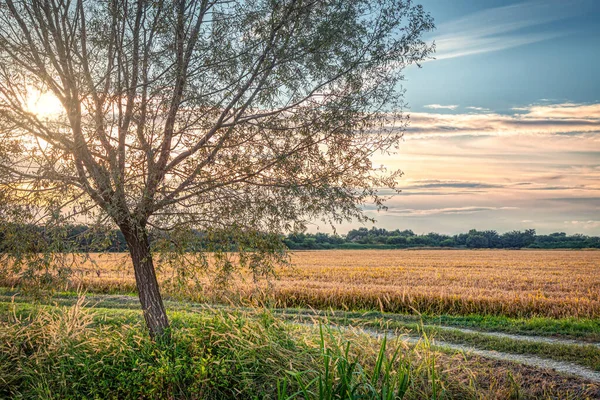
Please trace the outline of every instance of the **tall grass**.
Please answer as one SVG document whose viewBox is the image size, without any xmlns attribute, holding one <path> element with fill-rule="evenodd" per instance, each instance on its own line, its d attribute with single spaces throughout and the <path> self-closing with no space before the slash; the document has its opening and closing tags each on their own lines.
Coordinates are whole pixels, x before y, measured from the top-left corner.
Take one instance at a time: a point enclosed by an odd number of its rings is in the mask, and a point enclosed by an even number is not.
<svg viewBox="0 0 600 400">
<path fill-rule="evenodd" d="M 98 315 L 86 308 L 83 296 L 73 307 L 38 308 L 26 315 L 15 311 L 18 304 L 13 304 L 13 310 L 0 325 L 0 398 L 30 399 L 103 398 L 128 399 L 225 399 L 229 398 L 330 399 L 397 399 L 407 393 L 411 379 L 407 350 L 400 347 L 390 348 L 384 338 L 374 363 L 360 364 L 359 359 L 366 347 L 354 346 L 331 330 L 316 335 L 308 330 L 295 328 L 275 318 L 268 312 L 226 314 L 218 311 L 200 313 L 186 312 L 172 312 L 172 342 L 159 344 L 152 342 L 145 331 L 139 313 L 129 310 L 111 310 L 109 314 Z M 413 392 L 418 393 L 423 388 L 415 386 Z"/>
<path fill-rule="evenodd" d="M 300 388 L 296 393 L 288 394 L 288 388 L 292 386 L 288 379 L 278 383 L 278 399 L 292 400 L 297 398 L 308 399 L 330 400 L 341 399 L 361 399 L 388 400 L 403 399 L 409 388 L 411 372 L 410 362 L 404 359 L 399 363 L 401 347 L 397 346 L 390 356 L 387 351 L 387 336 L 383 338 L 373 366 L 366 369 L 361 365 L 357 357 L 350 354 L 351 343 L 336 341 L 332 329 L 319 323 L 321 365 L 322 369 L 315 371 L 295 372 L 287 371 Z M 305 378 L 307 374 L 316 375 L 313 379 L 307 382 Z M 326 332 L 330 340 L 326 341 Z"/>
<path fill-rule="evenodd" d="M 29 303 L 8 303 L 2 303 L 0 318 L 0 398 L 15 399 L 351 399 L 506 399 L 517 393 L 524 398 L 594 398 L 600 396 L 600 386 L 571 379 L 564 380 L 523 367 L 500 365 L 495 361 L 446 354 L 432 350 L 426 337 L 414 347 L 399 340 L 378 339 L 356 332 L 334 328 L 327 322 L 315 328 L 286 323 L 264 310 L 228 313 L 216 310 L 170 312 L 173 329 L 171 343 L 156 344 L 148 338 L 140 311 L 125 309 L 89 309 L 81 297 L 72 307 L 35 306 Z"/>
</svg>

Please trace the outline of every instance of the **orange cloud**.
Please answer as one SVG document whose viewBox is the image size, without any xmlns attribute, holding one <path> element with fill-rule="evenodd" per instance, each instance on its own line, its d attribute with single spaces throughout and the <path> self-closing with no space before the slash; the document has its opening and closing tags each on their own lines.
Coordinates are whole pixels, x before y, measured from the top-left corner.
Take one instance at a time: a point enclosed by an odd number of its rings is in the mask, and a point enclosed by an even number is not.
<svg viewBox="0 0 600 400">
<path fill-rule="evenodd" d="M 468 135 L 473 136 L 536 134 L 583 134 L 600 132 L 600 104 L 579 104 L 566 103 L 550 105 L 534 105 L 526 107 L 513 109 L 515 113 L 508 115 L 490 112 L 477 114 L 471 113 L 449 114 L 416 112 L 410 114 L 410 123 L 407 133 L 407 139 L 449 135 L 460 136 Z"/>
</svg>

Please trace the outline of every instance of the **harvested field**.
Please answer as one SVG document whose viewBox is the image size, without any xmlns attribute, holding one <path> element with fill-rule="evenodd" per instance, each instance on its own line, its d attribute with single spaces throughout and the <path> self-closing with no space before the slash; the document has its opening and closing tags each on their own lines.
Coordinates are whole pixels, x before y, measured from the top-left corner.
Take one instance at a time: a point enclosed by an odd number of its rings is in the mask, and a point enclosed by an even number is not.
<svg viewBox="0 0 600 400">
<path fill-rule="evenodd" d="M 594 318 L 600 316 L 600 251 L 530 251 L 490 250 L 478 251 L 428 250 L 406 251 L 401 250 L 375 251 L 329 251 L 296 253 L 294 260 L 298 266 L 295 271 L 284 271 L 276 285 L 275 295 L 281 306 L 305 305 L 317 308 L 381 309 L 392 312 L 410 312 L 413 308 L 419 312 L 461 314 L 474 313 L 513 316 L 587 317 Z"/>
<path fill-rule="evenodd" d="M 600 317 L 600 251 L 488 250 L 331 250 L 295 252 L 292 256 L 293 267 L 278 270 L 278 279 L 257 289 L 250 278 L 237 277 L 232 287 L 226 292 L 214 290 L 207 277 L 201 279 L 201 286 L 189 286 L 183 297 L 193 300 L 207 299 L 239 303 L 263 301 L 278 307 L 303 307 L 349 309 L 372 309 L 393 312 L 415 312 L 435 314 L 475 314 L 527 317 L 533 316 L 595 318 Z M 73 285 L 80 284 L 92 291 L 110 293 L 135 290 L 133 272 L 125 254 L 95 255 L 76 272 Z M 166 269 L 160 278 L 166 280 L 172 274 Z M 174 291 L 165 286 L 165 291 L 173 295 Z"/>
</svg>

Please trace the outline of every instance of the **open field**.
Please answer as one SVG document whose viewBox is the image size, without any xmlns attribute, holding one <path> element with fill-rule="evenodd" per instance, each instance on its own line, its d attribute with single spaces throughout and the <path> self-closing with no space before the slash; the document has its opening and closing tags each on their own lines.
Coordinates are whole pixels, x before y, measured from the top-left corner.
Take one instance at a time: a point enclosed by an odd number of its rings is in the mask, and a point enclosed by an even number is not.
<svg viewBox="0 0 600 400">
<path fill-rule="evenodd" d="M 467 314 L 474 313 L 513 316 L 600 317 L 600 251 L 453 251 L 419 250 L 415 251 L 342 251 L 298 253 L 294 260 L 298 266 L 297 270 L 284 272 L 276 287 L 276 298 L 281 305 L 308 305 L 317 308 L 383 309 L 392 312 L 407 312 L 414 308 L 420 312 L 432 313 Z"/>
<path fill-rule="evenodd" d="M 207 277 L 200 278 L 201 286 L 190 285 L 184 292 L 184 298 L 195 301 L 227 301 L 241 304 L 261 301 L 276 307 L 310 307 L 324 309 L 376 310 L 390 312 L 465 315 L 474 314 L 522 317 L 542 316 L 556 318 L 600 318 L 600 251 L 529 251 L 491 250 L 473 251 L 447 250 L 331 250 L 297 252 L 292 255 L 293 266 L 277 270 L 278 279 L 272 281 L 272 286 L 257 290 L 249 277 L 239 276 L 227 292 L 215 291 Z M 93 255 L 92 260 L 77 268 L 73 281 L 73 286 L 80 284 L 88 290 L 104 293 L 135 292 L 135 286 L 132 268 L 125 254 Z M 171 275 L 167 268 L 158 278 L 164 280 Z M 11 282 L 4 282 L 4 286 L 11 286 Z"/>
<path fill-rule="evenodd" d="M 14 277 L 1 282 L 0 297 L 0 363 L 6 363 L 4 370 L 26 371 L 22 375 L 0 374 L 0 394 L 45 397 L 40 394 L 101 396 L 103 390 L 133 398 L 186 397 L 238 398 L 246 394 L 268 398 L 325 398 L 316 393 L 291 396 L 330 367 L 348 367 L 348 359 L 359 361 L 363 369 L 354 384 L 362 385 L 371 378 L 383 336 L 389 337 L 388 358 L 398 348 L 402 361 L 393 365 L 393 376 L 409 373 L 410 378 L 404 398 L 507 399 L 511 398 L 592 399 L 600 397 L 600 251 L 544 251 L 334 250 L 293 253 L 293 267 L 278 269 L 279 279 L 255 288 L 249 275 L 237 276 L 228 291 L 217 290 L 208 277 L 201 277 L 201 286 L 186 285 L 178 295 L 168 281 L 172 271 L 164 267 L 161 273 L 168 310 L 177 333 L 175 347 L 166 353 L 148 341 L 140 314 L 132 272 L 125 254 L 100 254 L 76 267 L 71 284 L 59 287 L 52 297 L 32 298 L 25 288 L 13 287 Z M 333 332 L 326 346 L 335 352 L 323 357 L 318 324 Z M 87 310 L 81 311 L 74 288 L 87 288 Z M 117 366 L 114 360 L 137 365 L 130 375 Z M 330 377 L 332 386 L 343 381 L 343 376 Z M 343 355 L 346 343 L 353 344 L 349 356 Z M 107 379 L 94 380 L 99 373 Z M 3 381 L 9 391 L 2 392 Z"/>
</svg>

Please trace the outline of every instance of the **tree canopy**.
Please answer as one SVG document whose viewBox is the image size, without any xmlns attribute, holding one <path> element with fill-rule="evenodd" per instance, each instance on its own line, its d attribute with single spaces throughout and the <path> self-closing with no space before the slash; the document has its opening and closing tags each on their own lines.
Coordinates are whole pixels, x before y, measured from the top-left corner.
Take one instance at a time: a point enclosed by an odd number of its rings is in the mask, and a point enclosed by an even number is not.
<svg viewBox="0 0 600 400">
<path fill-rule="evenodd" d="M 377 188 L 395 186 L 398 171 L 377 170 L 370 159 L 374 153 L 392 151 L 403 132 L 401 70 L 426 59 L 433 50 L 421 37 L 434 26 L 430 15 L 409 0 L 175 0 L 132 1 L 118 0 L 3 0 L 0 6 L 0 188 L 3 220 L 11 222 L 53 225 L 83 220 L 118 228 L 124 236 L 133 261 L 142 308 L 152 335 L 161 334 L 168 324 L 156 278 L 148 231 L 169 232 L 168 251 L 174 252 L 176 239 L 189 238 L 192 228 L 210 232 L 228 231 L 227 237 L 255 237 L 253 248 L 268 258 L 277 257 L 279 250 L 262 233 L 304 228 L 307 221 L 321 218 L 332 223 L 351 218 L 365 220 L 360 204 L 382 204 Z M 58 111 L 40 112 L 30 105 L 43 96 L 57 103 Z M 267 264 L 254 258 L 246 264 L 256 270 Z"/>
</svg>

